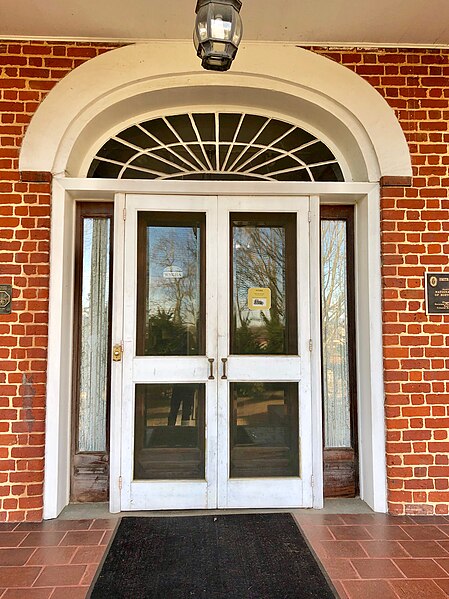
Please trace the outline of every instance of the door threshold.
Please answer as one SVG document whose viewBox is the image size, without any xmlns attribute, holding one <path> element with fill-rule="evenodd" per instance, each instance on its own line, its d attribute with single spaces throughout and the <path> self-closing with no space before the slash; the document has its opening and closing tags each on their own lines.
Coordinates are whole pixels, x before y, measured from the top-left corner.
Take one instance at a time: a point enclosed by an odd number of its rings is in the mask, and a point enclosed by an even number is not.
<svg viewBox="0 0 449 599">
<path fill-rule="evenodd" d="M 57 519 L 62 520 L 101 519 L 117 519 L 124 516 L 153 517 L 165 517 L 169 516 L 173 517 L 207 515 L 220 515 L 244 513 L 283 513 L 288 512 L 294 514 L 308 513 L 325 514 L 355 514 L 374 513 L 371 509 L 364 501 L 359 498 L 335 498 L 331 499 L 326 499 L 324 508 L 319 510 L 301 508 L 293 509 L 238 509 L 194 510 L 158 511 L 145 511 L 109 513 L 109 503 L 80 503 L 67 505 Z"/>
</svg>

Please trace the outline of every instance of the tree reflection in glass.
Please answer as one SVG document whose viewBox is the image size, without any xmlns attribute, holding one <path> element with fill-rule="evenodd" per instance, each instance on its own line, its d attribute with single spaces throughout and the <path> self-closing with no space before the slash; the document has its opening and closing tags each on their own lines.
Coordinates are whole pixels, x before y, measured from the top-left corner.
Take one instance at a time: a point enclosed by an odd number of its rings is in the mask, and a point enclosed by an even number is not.
<svg viewBox="0 0 449 599">
<path fill-rule="evenodd" d="M 201 298 L 201 221 L 194 216 L 187 222 L 180 224 L 165 222 L 151 224 L 147 223 L 144 230 L 146 250 L 144 272 L 139 269 L 138 278 L 138 286 L 145 285 L 144 306 L 137 312 L 144 317 L 145 337 L 143 347 L 138 342 L 138 354 L 143 355 L 199 355 L 202 351 L 202 338 L 200 328 Z M 139 318 L 138 329 L 142 326 Z"/>
<path fill-rule="evenodd" d="M 234 223 L 232 244 L 233 258 L 233 320 L 232 353 L 237 354 L 287 354 L 287 350 L 286 279 L 286 232 L 284 226 L 266 226 L 248 223 Z M 271 309 L 251 309 L 248 300 L 248 293 L 251 288 L 260 288 L 269 289 L 271 293 Z"/>
</svg>

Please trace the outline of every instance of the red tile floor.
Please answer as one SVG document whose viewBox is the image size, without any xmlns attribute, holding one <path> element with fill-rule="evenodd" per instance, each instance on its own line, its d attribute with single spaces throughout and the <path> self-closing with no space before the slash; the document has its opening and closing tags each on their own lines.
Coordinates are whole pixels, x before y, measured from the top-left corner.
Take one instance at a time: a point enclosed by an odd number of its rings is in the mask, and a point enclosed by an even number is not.
<svg viewBox="0 0 449 599">
<path fill-rule="evenodd" d="M 447 599 L 449 595 L 449 517 L 394 517 L 381 514 L 370 514 L 324 515 L 302 512 L 297 518 L 303 531 L 335 586 L 341 599 Z"/>
<path fill-rule="evenodd" d="M 447 599 L 449 595 L 449 517 L 392 517 L 376 514 L 321 514 L 314 512 L 297 512 L 296 517 L 302 529 L 340 595 L 341 599 Z M 42 523 L 0 524 L 0 599 L 84 599 L 117 522 L 112 518 L 88 520 L 54 520 Z"/>
<path fill-rule="evenodd" d="M 0 524 L 0 599 L 84 599 L 116 524 L 117 520 L 53 520 L 41 523 Z"/>
</svg>

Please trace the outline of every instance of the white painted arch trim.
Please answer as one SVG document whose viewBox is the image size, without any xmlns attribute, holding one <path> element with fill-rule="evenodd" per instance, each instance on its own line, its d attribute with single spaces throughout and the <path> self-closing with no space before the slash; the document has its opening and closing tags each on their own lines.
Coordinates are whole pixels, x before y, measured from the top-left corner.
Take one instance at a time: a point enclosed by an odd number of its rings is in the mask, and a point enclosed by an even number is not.
<svg viewBox="0 0 449 599">
<path fill-rule="evenodd" d="M 87 163 L 110 135 L 140 117 L 144 119 L 181 108 L 215 106 L 244 109 L 249 108 L 284 118 L 310 129 L 333 149 L 338 150 L 338 159 L 348 164 L 347 181 L 377 181 L 383 176 L 412 176 L 409 148 L 394 112 L 376 90 L 352 71 L 324 57 L 304 49 L 281 44 L 248 44 L 241 47 L 232 71 L 223 74 L 202 71 L 190 42 L 154 42 L 123 47 L 106 53 L 81 65 L 59 82 L 39 107 L 28 128 L 21 150 L 19 168 L 24 171 L 44 171 L 76 177 L 85 176 Z"/>
</svg>

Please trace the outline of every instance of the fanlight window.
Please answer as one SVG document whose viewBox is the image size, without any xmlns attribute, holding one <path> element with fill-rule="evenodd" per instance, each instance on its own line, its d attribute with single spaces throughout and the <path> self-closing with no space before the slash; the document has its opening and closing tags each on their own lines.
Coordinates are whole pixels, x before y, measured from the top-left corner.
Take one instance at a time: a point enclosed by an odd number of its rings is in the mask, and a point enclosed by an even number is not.
<svg viewBox="0 0 449 599">
<path fill-rule="evenodd" d="M 321 141 L 303 129 L 278 119 L 250 114 L 234 113 L 191 113 L 156 118 L 131 126 L 108 140 L 97 153 L 90 167 L 88 176 L 100 178 L 137 179 L 226 180 L 309 181 L 344 181 L 343 173 L 332 151 Z"/>
</svg>

